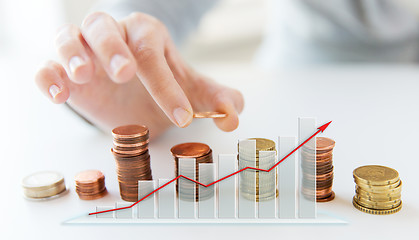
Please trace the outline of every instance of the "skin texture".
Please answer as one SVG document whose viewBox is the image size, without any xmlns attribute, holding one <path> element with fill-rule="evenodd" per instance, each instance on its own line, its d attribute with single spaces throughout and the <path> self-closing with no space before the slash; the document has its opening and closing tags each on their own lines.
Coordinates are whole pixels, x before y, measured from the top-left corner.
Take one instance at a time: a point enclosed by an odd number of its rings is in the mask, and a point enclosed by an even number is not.
<svg viewBox="0 0 419 240">
<path fill-rule="evenodd" d="M 56 47 L 60 62 L 49 61 L 37 71 L 35 80 L 41 91 L 54 103 L 61 104 L 66 102 L 84 117 L 103 130 L 108 131 L 120 125 L 138 123 L 148 126 L 152 137 L 158 136 L 174 124 L 179 127 L 185 127 L 191 124 L 193 111 L 217 111 L 229 114 L 226 118 L 214 120 L 216 125 L 223 131 L 232 131 L 238 127 L 238 114 L 242 111 L 244 104 L 243 97 L 239 91 L 223 86 L 196 72 L 185 63 L 175 47 L 165 26 L 159 21 L 153 17 L 142 13 L 134 13 L 119 22 L 115 21 L 111 16 L 101 12 L 96 12 L 86 17 L 81 27 L 69 24 L 60 28 L 56 37 Z"/>
</svg>

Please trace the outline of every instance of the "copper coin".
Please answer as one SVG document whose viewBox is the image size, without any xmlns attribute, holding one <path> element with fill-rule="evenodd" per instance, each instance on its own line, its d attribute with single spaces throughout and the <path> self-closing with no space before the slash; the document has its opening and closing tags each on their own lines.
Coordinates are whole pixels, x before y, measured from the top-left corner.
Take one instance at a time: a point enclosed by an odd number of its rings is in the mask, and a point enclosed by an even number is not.
<svg viewBox="0 0 419 240">
<path fill-rule="evenodd" d="M 107 190 L 105 188 L 104 190 L 96 194 L 90 195 L 80 195 L 79 193 L 79 198 L 83 200 L 95 200 L 103 197 L 107 194 Z"/>
<path fill-rule="evenodd" d="M 218 112 L 197 112 L 193 114 L 193 117 L 196 118 L 223 118 L 227 117 L 227 114 Z"/>
<path fill-rule="evenodd" d="M 202 143 L 192 142 L 190 143 L 185 143 L 179 144 L 171 148 L 172 155 L 179 158 L 183 157 L 184 158 L 194 158 L 202 156 L 206 154 L 210 151 L 210 147 L 207 145 Z"/>
<path fill-rule="evenodd" d="M 329 138 L 325 137 L 317 137 L 316 140 L 316 150 L 330 150 L 334 148 L 335 146 L 335 141 Z"/>
<path fill-rule="evenodd" d="M 146 135 L 148 133 L 148 129 L 146 126 L 140 125 L 124 125 L 126 126 L 121 126 L 116 128 L 112 130 L 112 135 L 113 133 L 114 138 L 134 138 Z"/>
<path fill-rule="evenodd" d="M 316 202 L 327 202 L 332 201 L 335 197 L 335 193 L 332 191 L 329 197 L 323 198 L 316 198 Z"/>
<path fill-rule="evenodd" d="M 104 178 L 104 176 L 102 172 L 98 170 L 87 170 L 79 173 L 75 176 L 75 181 L 79 183 L 90 183 L 97 182 L 100 178 Z"/>
</svg>

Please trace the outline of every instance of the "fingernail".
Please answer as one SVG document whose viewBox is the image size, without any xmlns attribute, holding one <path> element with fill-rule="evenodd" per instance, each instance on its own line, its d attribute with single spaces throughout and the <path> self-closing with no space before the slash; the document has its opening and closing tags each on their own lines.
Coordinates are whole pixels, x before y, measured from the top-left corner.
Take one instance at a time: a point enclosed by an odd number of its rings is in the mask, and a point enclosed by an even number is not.
<svg viewBox="0 0 419 240">
<path fill-rule="evenodd" d="M 61 90 L 58 86 L 54 84 L 55 85 L 51 85 L 49 89 L 49 92 L 52 98 L 55 99 L 55 98 L 61 91 Z"/>
<path fill-rule="evenodd" d="M 110 62 L 110 66 L 112 74 L 115 76 L 119 73 L 122 68 L 129 63 L 129 60 L 123 56 L 118 54 L 117 54 L 113 56 Z"/>
<path fill-rule="evenodd" d="M 173 113 L 176 122 L 179 127 L 184 127 L 191 121 L 192 115 L 192 114 L 184 109 L 179 107 L 180 108 L 176 108 Z"/>
<path fill-rule="evenodd" d="M 72 56 L 74 57 L 70 58 L 69 63 L 69 68 L 71 72 L 72 73 L 76 73 L 74 72 L 78 69 L 77 68 L 85 64 L 85 62 L 81 58 L 77 56 Z"/>
</svg>

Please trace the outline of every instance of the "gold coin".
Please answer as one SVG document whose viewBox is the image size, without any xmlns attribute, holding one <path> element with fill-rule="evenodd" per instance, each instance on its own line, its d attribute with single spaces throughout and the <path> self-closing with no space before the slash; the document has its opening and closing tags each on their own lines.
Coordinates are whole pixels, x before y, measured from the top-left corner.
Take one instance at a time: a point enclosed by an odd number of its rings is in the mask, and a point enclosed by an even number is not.
<svg viewBox="0 0 419 240">
<path fill-rule="evenodd" d="M 399 198 L 393 200 L 389 200 L 381 201 L 371 200 L 360 195 L 355 195 L 356 200 L 357 198 L 358 203 L 362 202 L 369 205 L 373 205 L 380 206 L 384 207 L 392 205 L 397 204 L 402 200 Z"/>
<path fill-rule="evenodd" d="M 398 181 L 399 177 L 399 175 L 397 171 L 391 168 L 383 166 L 375 165 L 366 165 L 368 166 L 363 166 L 359 167 L 353 171 L 353 175 L 356 181 L 361 182 L 372 185 L 383 185 L 392 184 Z"/>
<path fill-rule="evenodd" d="M 400 205 L 392 209 L 384 210 L 380 210 L 367 208 L 360 205 L 356 202 L 355 198 L 353 198 L 353 206 L 357 209 L 363 212 L 376 215 L 383 215 L 392 214 L 397 212 L 401 210 L 402 206 L 402 202 L 400 202 Z"/>
<path fill-rule="evenodd" d="M 363 199 L 361 199 L 355 196 L 354 198 L 358 204 L 362 206 L 370 209 L 381 210 L 387 210 L 392 209 L 400 205 L 401 204 L 401 200 L 398 201 L 394 203 L 383 204 L 371 203 L 368 202 Z"/>
<path fill-rule="evenodd" d="M 402 198 L 400 193 L 394 195 L 384 194 L 379 195 L 377 194 L 367 194 L 364 192 L 357 189 L 355 191 L 357 195 L 370 200 L 377 201 L 388 201 L 398 199 Z"/>
<path fill-rule="evenodd" d="M 402 188 L 402 184 L 401 180 L 399 184 L 396 188 L 390 189 L 380 189 L 370 188 L 368 187 L 364 188 L 363 186 L 357 185 L 356 188 L 362 190 L 362 191 L 374 194 L 394 194 L 401 193 Z"/>
<path fill-rule="evenodd" d="M 356 184 L 363 189 L 367 190 L 365 191 L 382 192 L 386 192 L 390 191 L 394 189 L 401 188 L 401 180 L 399 179 L 398 181 L 392 184 L 384 185 L 372 185 L 366 184 L 363 182 L 358 182 L 356 179 L 355 182 Z"/>
<path fill-rule="evenodd" d="M 261 138 L 249 138 L 249 140 L 256 140 L 256 151 L 270 151 L 275 149 L 275 142 L 269 139 Z"/>
</svg>

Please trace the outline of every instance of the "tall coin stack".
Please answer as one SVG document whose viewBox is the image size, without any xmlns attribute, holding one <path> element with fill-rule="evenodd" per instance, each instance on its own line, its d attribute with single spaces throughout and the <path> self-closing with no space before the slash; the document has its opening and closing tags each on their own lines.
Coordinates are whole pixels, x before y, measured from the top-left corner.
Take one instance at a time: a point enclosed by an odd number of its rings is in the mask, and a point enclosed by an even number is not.
<svg viewBox="0 0 419 240">
<path fill-rule="evenodd" d="M 135 202 L 138 200 L 138 180 L 152 180 L 152 174 L 150 166 L 150 157 L 148 149 L 149 137 L 149 131 L 147 127 L 139 125 L 127 125 L 118 127 L 112 130 L 113 138 L 113 147 L 111 150 L 116 161 L 119 186 L 121 198 L 126 201 Z"/>
<path fill-rule="evenodd" d="M 176 145 L 171 148 L 171 152 L 174 158 L 175 162 L 175 176 L 179 176 L 179 158 L 195 158 L 196 160 L 195 169 L 182 169 L 182 172 L 195 172 L 195 180 L 198 181 L 212 177 L 210 176 L 199 176 L 199 163 L 213 163 L 212 150 L 209 146 L 203 143 L 193 142 L 188 143 L 184 143 Z M 199 196 L 199 185 L 191 182 L 185 182 L 185 184 L 182 184 L 182 193 L 179 197 L 185 200 L 195 199 L 197 202 L 199 199 L 204 200 L 211 196 L 213 188 L 206 188 L 200 191 L 207 195 L 203 196 Z M 190 189 L 184 189 L 186 188 L 195 188 L 195 197 L 191 196 L 182 196 L 194 192 Z M 179 195 L 179 181 L 176 182 L 177 185 L 176 190 Z M 212 174 L 211 172 L 207 174 Z"/>
<path fill-rule="evenodd" d="M 306 145 L 302 147 L 302 160 L 301 164 L 303 174 L 302 183 L 302 190 L 304 195 L 313 196 L 312 187 L 310 186 L 314 186 L 313 180 L 315 179 L 316 193 L 315 192 L 317 202 L 327 202 L 332 200 L 335 198 L 335 194 L 332 190 L 334 173 L 333 175 L 333 150 L 335 146 L 335 141 L 329 138 L 323 137 L 316 137 L 316 150 L 310 148 L 310 145 Z M 315 169 L 316 175 L 313 177 L 314 167 Z M 313 155 L 315 151 L 315 158 Z"/>
<path fill-rule="evenodd" d="M 278 191 L 276 188 L 276 169 L 269 172 L 265 172 L 257 171 L 255 173 L 250 170 L 247 170 L 240 173 L 240 190 L 242 195 L 246 198 L 252 200 L 254 199 L 254 195 L 256 194 L 256 202 L 269 200 L 276 197 L 278 195 Z M 256 168 L 266 169 L 270 169 L 275 163 L 275 156 L 271 157 L 267 157 L 263 158 L 258 155 L 260 151 L 276 151 L 275 142 L 271 140 L 262 138 L 250 138 L 246 140 L 256 140 Z M 239 170 L 250 166 L 254 166 L 252 156 L 249 156 L 249 150 L 239 144 L 238 146 L 238 150 Z M 254 184 L 254 177 L 256 173 L 256 187 Z M 255 190 L 255 186 L 256 188 L 256 193 Z"/>
<path fill-rule="evenodd" d="M 85 200 L 93 200 L 101 198 L 106 195 L 107 191 L 105 185 L 105 177 L 101 171 L 95 170 L 87 170 L 79 173 L 75 176 L 76 191 L 80 199 Z"/>
<path fill-rule="evenodd" d="M 401 193 L 402 184 L 397 171 L 389 167 L 373 165 L 359 167 L 352 172 L 356 184 L 355 193 L 356 193 L 353 199 L 353 205 L 359 210 L 370 214 L 381 215 L 389 214 L 398 212 L 402 208 Z"/>
</svg>

